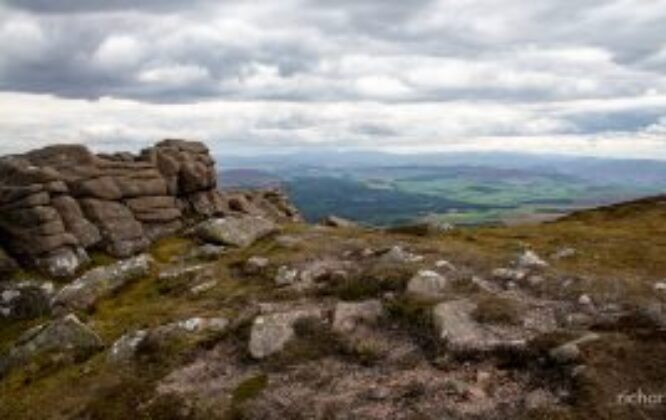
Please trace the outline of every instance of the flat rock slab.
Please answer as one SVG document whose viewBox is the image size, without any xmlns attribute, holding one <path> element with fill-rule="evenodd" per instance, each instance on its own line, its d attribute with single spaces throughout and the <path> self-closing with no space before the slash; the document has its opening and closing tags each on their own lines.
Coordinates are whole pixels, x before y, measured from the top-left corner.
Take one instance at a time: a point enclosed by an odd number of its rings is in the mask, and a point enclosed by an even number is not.
<svg viewBox="0 0 666 420">
<path fill-rule="evenodd" d="M 62 288 L 53 299 L 52 306 L 58 310 L 65 308 L 70 310 L 75 309 L 84 310 L 90 308 L 101 298 L 109 295 L 123 287 L 129 282 L 145 276 L 149 274 L 154 260 L 149 256 L 144 254 L 139 256 L 118 262 L 108 266 L 99 267 L 91 270 L 70 284 Z"/>
<path fill-rule="evenodd" d="M 282 351 L 289 341 L 291 341 L 295 336 L 294 326 L 298 321 L 311 318 L 320 319 L 322 315 L 321 311 L 317 309 L 303 309 L 293 311 L 269 314 L 256 317 L 253 323 L 249 345 L 250 354 L 257 359 L 261 359 Z"/>
<path fill-rule="evenodd" d="M 482 353 L 505 349 L 510 350 L 519 350 L 525 347 L 527 343 L 527 337 L 520 328 L 512 328 L 500 326 L 482 324 L 474 320 L 472 315 L 477 307 L 476 303 L 466 299 L 462 299 L 439 304 L 433 310 L 433 318 L 437 333 L 442 341 L 446 343 L 448 349 L 456 353 Z"/>
<path fill-rule="evenodd" d="M 45 355 L 80 357 L 89 354 L 101 348 L 103 344 L 101 339 L 94 331 L 84 324 L 74 314 L 70 314 L 27 331 L 15 342 L 5 358 L 0 359 L 0 376 L 15 367 L 28 363 L 32 360 Z"/>
<path fill-rule="evenodd" d="M 245 216 L 241 217 L 229 217 L 218 219 L 211 219 L 200 224 L 197 228 L 197 235 L 204 241 L 224 245 L 228 245 L 243 248 L 248 247 L 258 240 L 271 234 L 277 231 L 277 227 L 274 222 L 259 216 Z"/>
</svg>

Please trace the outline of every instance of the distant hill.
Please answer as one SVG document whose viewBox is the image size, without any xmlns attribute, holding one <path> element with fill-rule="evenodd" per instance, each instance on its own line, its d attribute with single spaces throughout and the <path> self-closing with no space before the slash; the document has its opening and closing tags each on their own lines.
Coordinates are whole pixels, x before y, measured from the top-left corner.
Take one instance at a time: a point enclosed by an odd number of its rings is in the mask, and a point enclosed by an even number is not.
<svg viewBox="0 0 666 420">
<path fill-rule="evenodd" d="M 471 225 L 505 223 L 510 225 L 551 220 L 576 210 L 632 200 L 666 192 L 666 162 L 654 160 L 619 160 L 501 153 L 496 155 L 485 154 L 394 155 L 368 152 L 364 153 L 332 153 L 326 157 L 322 154 L 306 153 L 298 155 L 263 156 L 238 160 L 225 159 L 231 166 L 248 165 L 223 172 L 220 177 L 223 188 L 258 188 L 281 185 L 289 192 L 308 220 L 315 221 L 331 213 L 373 225 L 391 225 L 429 216 L 447 223 Z"/>
<path fill-rule="evenodd" d="M 220 182 L 221 189 L 254 188 L 260 188 L 277 187 L 282 185 L 284 181 L 279 177 L 273 173 L 256 169 L 234 169 L 221 171 L 218 175 Z"/>
</svg>

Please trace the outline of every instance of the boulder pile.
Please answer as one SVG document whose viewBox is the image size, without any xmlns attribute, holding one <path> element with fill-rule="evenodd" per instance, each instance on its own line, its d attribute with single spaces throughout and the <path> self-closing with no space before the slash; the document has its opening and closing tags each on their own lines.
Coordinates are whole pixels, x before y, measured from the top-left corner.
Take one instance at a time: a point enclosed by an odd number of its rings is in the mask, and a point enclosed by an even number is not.
<svg viewBox="0 0 666 420">
<path fill-rule="evenodd" d="M 180 140 L 165 140 L 137 154 L 95 155 L 82 145 L 58 145 L 0 159 L 0 240 L 8 254 L 22 264 L 37 267 L 52 277 L 70 277 L 88 261 L 87 249 L 100 249 L 116 257 L 124 258 L 142 252 L 154 240 L 177 231 L 184 226 L 203 219 L 233 215 L 253 215 L 282 220 L 297 220 L 301 216 L 280 191 L 236 192 L 223 193 L 218 190 L 215 163 L 204 143 Z M 12 267 L 13 263 L 3 256 L 1 267 Z"/>
</svg>

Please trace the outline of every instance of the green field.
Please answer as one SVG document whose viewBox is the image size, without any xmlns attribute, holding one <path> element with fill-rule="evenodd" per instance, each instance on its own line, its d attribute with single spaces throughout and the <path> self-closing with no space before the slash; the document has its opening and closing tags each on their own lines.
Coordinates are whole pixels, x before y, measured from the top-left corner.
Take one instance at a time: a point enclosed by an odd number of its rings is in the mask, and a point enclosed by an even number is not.
<svg viewBox="0 0 666 420">
<path fill-rule="evenodd" d="M 397 168 L 366 168 L 362 170 L 332 171 L 321 170 L 304 176 L 288 177 L 287 185 L 293 199 L 309 220 L 315 221 L 330 214 L 334 214 L 374 225 L 393 225 L 425 218 L 434 219 L 460 225 L 529 223 L 552 219 L 576 209 L 660 193 L 660 187 L 630 187 L 626 185 L 605 185 L 558 174 L 476 167 L 446 167 L 438 168 L 401 167 Z"/>
</svg>

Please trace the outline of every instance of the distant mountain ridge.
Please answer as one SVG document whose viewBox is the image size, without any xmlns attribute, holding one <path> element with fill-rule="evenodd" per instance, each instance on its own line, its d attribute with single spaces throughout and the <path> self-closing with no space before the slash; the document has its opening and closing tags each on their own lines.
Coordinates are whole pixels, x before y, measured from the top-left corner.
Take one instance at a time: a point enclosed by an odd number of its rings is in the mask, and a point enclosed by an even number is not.
<svg viewBox="0 0 666 420">
<path fill-rule="evenodd" d="M 259 188 L 272 184 L 283 184 L 308 220 L 315 221 L 329 214 L 337 214 L 369 224 L 390 225 L 420 218 L 436 216 L 449 223 L 466 224 L 524 223 L 558 217 L 575 210 L 631 200 L 666 192 L 666 161 L 650 160 L 613 159 L 508 153 L 458 153 L 423 155 L 400 155 L 370 152 L 331 152 L 257 156 L 252 158 L 225 157 L 220 184 L 233 188 Z"/>
</svg>

